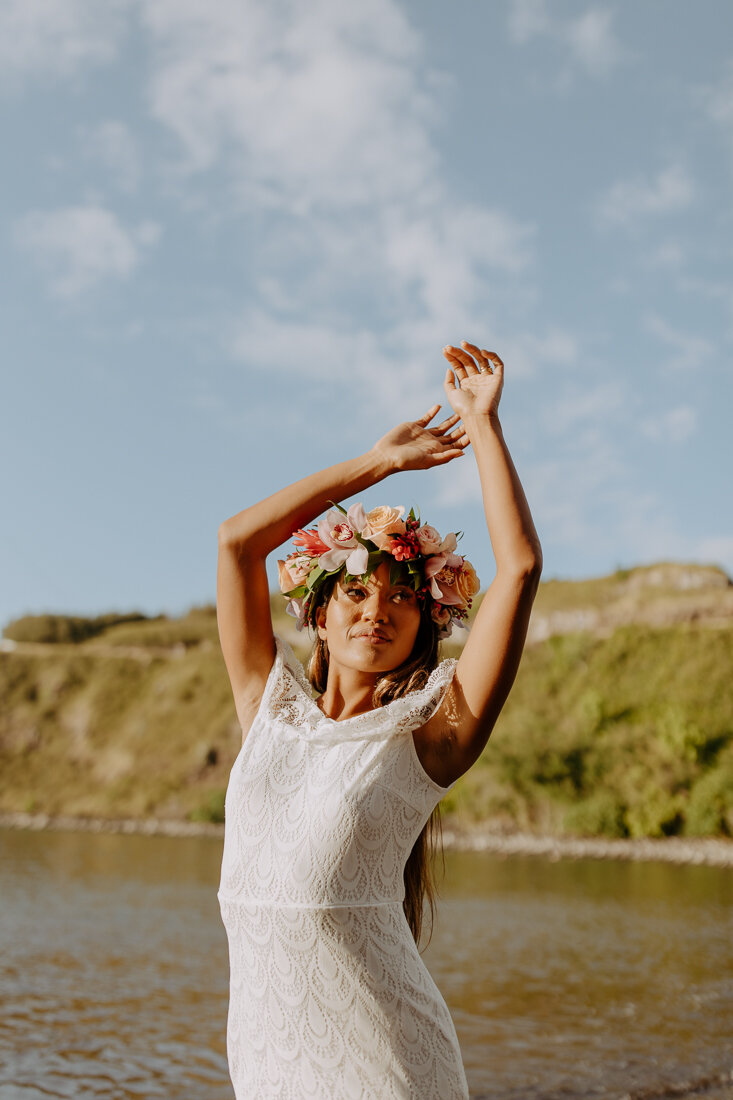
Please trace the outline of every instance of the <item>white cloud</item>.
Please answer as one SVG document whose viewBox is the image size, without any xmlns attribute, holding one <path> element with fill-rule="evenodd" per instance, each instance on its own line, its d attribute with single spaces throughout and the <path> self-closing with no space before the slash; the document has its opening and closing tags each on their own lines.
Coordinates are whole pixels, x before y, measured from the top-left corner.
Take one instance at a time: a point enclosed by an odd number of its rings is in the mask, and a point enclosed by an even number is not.
<svg viewBox="0 0 733 1100">
<path fill-rule="evenodd" d="M 186 171 L 205 171 L 226 153 L 242 200 L 306 213 L 322 204 L 333 210 L 399 199 L 417 202 L 428 191 L 437 163 L 426 128 L 434 109 L 418 61 L 420 39 L 393 0 L 366 0 L 356 6 L 320 0 L 304 5 L 290 1 L 276 7 L 248 0 L 223 0 L 214 6 L 207 0 L 150 0 L 140 11 L 154 44 L 150 102 L 153 115 L 180 139 Z"/>
<path fill-rule="evenodd" d="M 714 345 L 705 338 L 692 335 L 675 328 L 656 314 L 650 314 L 645 317 L 644 323 L 646 330 L 671 349 L 668 355 L 663 359 L 663 369 L 681 371 L 699 368 L 714 351 Z"/>
<path fill-rule="evenodd" d="M 532 229 L 499 210 L 482 208 L 468 203 L 436 204 L 427 213 L 415 216 L 404 210 L 393 210 L 377 222 L 375 241 L 379 247 L 373 255 L 376 275 L 391 279 L 395 295 L 415 298 L 426 317 L 440 324 L 454 325 L 464 319 L 472 304 L 485 293 L 493 272 L 517 275 L 524 271 L 532 262 Z M 378 271 L 383 264 L 384 274 Z"/>
<path fill-rule="evenodd" d="M 541 335 L 509 328 L 505 331 L 499 332 L 498 337 L 502 357 L 509 372 L 516 377 L 529 377 L 544 369 L 556 367 L 571 367 L 577 362 L 578 352 L 578 342 L 574 335 L 562 329 L 551 327 Z"/>
<path fill-rule="evenodd" d="M 139 184 L 141 173 L 141 160 L 137 142 L 129 127 L 125 123 L 114 120 L 108 120 L 95 126 L 79 128 L 79 135 L 84 154 L 88 157 L 99 161 L 108 169 L 113 183 L 125 192 L 134 192 Z"/>
<path fill-rule="evenodd" d="M 566 435 L 570 432 L 582 432 L 591 429 L 592 434 L 596 434 L 598 428 L 608 422 L 608 418 L 627 402 L 626 387 L 620 379 L 589 387 L 586 380 L 581 384 L 576 383 L 571 386 L 555 387 L 559 392 L 557 399 L 544 406 L 542 415 L 546 430 L 552 435 Z"/>
<path fill-rule="evenodd" d="M 212 7 L 208 0 L 149 0 L 140 15 L 153 41 L 150 99 L 152 113 L 175 137 L 182 154 L 180 181 L 191 191 L 199 173 L 218 171 L 230 181 L 229 209 L 241 211 L 256 224 L 249 266 L 257 273 L 253 289 L 224 342 L 233 356 L 254 371 L 273 354 L 301 379 L 351 381 L 366 402 L 395 402 L 409 412 L 443 377 L 440 349 L 445 342 L 491 331 L 491 315 L 502 312 L 508 329 L 527 296 L 526 280 L 534 264 L 534 228 L 501 209 L 464 201 L 447 193 L 430 129 L 440 108 L 432 98 L 436 77 L 423 58 L 421 40 L 393 0 L 367 0 L 359 6 L 323 0 L 304 6 L 288 0 L 279 9 L 251 0 L 222 0 Z M 560 335 L 554 334 L 545 354 L 570 354 Z M 365 330 L 362 316 L 372 317 L 373 330 Z"/>
<path fill-rule="evenodd" d="M 567 39 L 573 54 L 582 67 L 592 76 L 606 76 L 619 63 L 623 56 L 621 48 L 612 27 L 612 13 L 605 9 L 591 8 L 578 18 L 569 23 L 566 30 Z"/>
<path fill-rule="evenodd" d="M 600 220 L 605 223 L 626 226 L 641 218 L 662 215 L 685 209 L 695 200 L 695 189 L 693 181 L 685 167 L 680 164 L 673 164 L 661 170 L 651 181 L 640 177 L 615 183 L 600 200 L 597 207 Z"/>
<path fill-rule="evenodd" d="M 697 412 L 691 405 L 681 405 L 646 419 L 642 423 L 642 431 L 649 438 L 657 442 L 668 442 L 678 444 L 687 441 L 697 430 L 698 417 Z"/>
<path fill-rule="evenodd" d="M 114 57 L 124 33 L 129 0 L 106 0 L 102 5 L 96 0 L 4 0 L 0 6 L 0 83 L 16 83 L 26 76 L 67 77 L 76 73 L 86 64 L 105 64 Z"/>
<path fill-rule="evenodd" d="M 264 272 L 259 282 L 259 304 L 249 303 L 233 325 L 226 350 L 252 371 L 263 363 L 274 363 L 299 389 L 314 382 L 358 401 L 363 411 L 382 409 L 397 417 L 413 417 L 443 396 L 441 386 L 446 367 L 440 351 L 445 343 L 471 338 L 484 344 L 498 340 L 513 376 L 535 371 L 543 360 L 565 361 L 575 355 L 572 339 L 557 329 L 531 344 L 526 337 L 504 342 L 490 319 L 496 308 L 490 288 L 497 282 L 510 297 L 512 284 L 531 259 L 529 229 L 495 212 L 451 210 L 437 207 L 431 219 L 372 215 L 362 225 L 349 218 L 320 228 L 318 253 L 307 258 L 315 274 L 303 284 L 284 272 Z M 367 299 L 378 319 L 367 328 L 360 317 Z M 332 300 L 344 284 L 350 290 L 344 309 Z"/>
<path fill-rule="evenodd" d="M 28 213 L 15 227 L 16 243 L 31 255 L 49 278 L 51 290 L 58 297 L 73 298 L 108 278 L 127 278 L 139 264 L 142 248 L 152 246 L 158 239 L 161 230 L 155 222 L 145 221 L 133 229 L 124 228 L 114 213 L 100 206 L 92 204 Z"/>
<path fill-rule="evenodd" d="M 669 241 L 655 248 L 645 257 L 644 262 L 649 268 L 665 270 L 679 270 L 684 266 L 685 253 L 680 243 Z"/>
<path fill-rule="evenodd" d="M 512 0 L 509 7 L 508 24 L 510 37 L 519 44 L 523 44 L 536 35 L 548 32 L 551 24 L 545 0 Z"/>
<path fill-rule="evenodd" d="M 591 7 L 575 18 L 566 20 L 557 15 L 557 8 L 551 10 L 545 0 L 511 0 L 508 16 L 508 29 L 510 38 L 522 46 L 536 36 L 543 36 L 555 42 L 565 57 L 592 77 L 605 77 L 624 60 L 627 55 L 616 35 L 613 26 L 613 12 L 603 7 Z"/>
<path fill-rule="evenodd" d="M 733 61 L 728 66 L 727 71 L 721 80 L 715 85 L 708 86 L 703 92 L 703 101 L 710 118 L 724 129 L 729 139 L 733 144 Z"/>
</svg>

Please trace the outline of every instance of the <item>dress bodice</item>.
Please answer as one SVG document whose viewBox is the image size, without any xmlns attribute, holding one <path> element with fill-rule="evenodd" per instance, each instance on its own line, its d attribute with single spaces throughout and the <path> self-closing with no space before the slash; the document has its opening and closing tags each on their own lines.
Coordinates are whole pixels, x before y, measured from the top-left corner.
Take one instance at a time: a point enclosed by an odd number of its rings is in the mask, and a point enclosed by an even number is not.
<svg viewBox="0 0 733 1100">
<path fill-rule="evenodd" d="M 297 907 L 370 906 L 403 901 L 403 869 L 412 847 L 433 809 L 449 788 L 441 787 L 427 775 L 418 759 L 412 733 L 431 716 L 452 679 L 455 660 L 445 660 L 432 672 L 425 687 L 373 711 L 338 722 L 324 715 L 314 701 L 303 667 L 286 644 L 278 638 L 276 657 L 256 716 L 233 767 L 227 793 L 225 839 L 219 897 L 228 901 Z"/>
</svg>

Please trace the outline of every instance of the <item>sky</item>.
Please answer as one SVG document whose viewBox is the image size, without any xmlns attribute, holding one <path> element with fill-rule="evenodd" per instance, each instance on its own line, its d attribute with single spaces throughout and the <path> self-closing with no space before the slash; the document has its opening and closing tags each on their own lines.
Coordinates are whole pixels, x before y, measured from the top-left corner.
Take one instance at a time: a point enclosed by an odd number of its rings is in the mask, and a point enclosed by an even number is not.
<svg viewBox="0 0 733 1100">
<path fill-rule="evenodd" d="M 225 518 L 312 470 L 363 453 L 394 424 L 443 399 L 443 345 L 466 339 L 501 354 L 506 366 L 501 414 L 504 432 L 530 501 L 544 551 L 544 577 L 581 578 L 659 560 L 717 563 L 733 574 L 733 505 L 730 425 L 733 403 L 733 7 L 728 0 L 586 3 L 579 0 L 359 0 L 105 0 L 4 0 L 0 6 L 0 112 L 3 158 L 0 245 L 2 536 L 0 543 L 0 625 L 23 614 L 128 611 L 175 614 L 214 600 L 218 526 Z M 424 523 L 465 533 L 459 547 L 487 585 L 493 570 L 474 459 L 466 457 L 439 470 L 398 475 L 360 495 L 365 504 L 418 505 Z"/>
</svg>

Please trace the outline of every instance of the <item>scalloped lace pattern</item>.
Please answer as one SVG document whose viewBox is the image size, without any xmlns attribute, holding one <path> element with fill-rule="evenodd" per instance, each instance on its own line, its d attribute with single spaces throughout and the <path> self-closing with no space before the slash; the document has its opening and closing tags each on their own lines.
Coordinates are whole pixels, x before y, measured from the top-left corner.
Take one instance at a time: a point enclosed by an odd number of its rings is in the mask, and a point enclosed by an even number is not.
<svg viewBox="0 0 733 1100">
<path fill-rule="evenodd" d="M 402 909 L 404 862 L 431 812 L 446 790 L 427 777 L 416 755 L 411 732 L 427 720 L 450 682 L 456 662 L 445 661 L 433 672 L 426 687 L 373 712 L 338 723 L 325 717 L 314 703 L 303 667 L 281 640 L 257 715 L 232 770 L 226 798 L 226 825 L 219 900 L 230 948 L 230 998 L 227 1041 L 230 1070 L 237 1099 L 326 1100 L 379 1100 L 414 1097 L 423 1100 L 465 1100 L 468 1094 L 458 1043 L 449 1011 L 417 950 Z"/>
</svg>

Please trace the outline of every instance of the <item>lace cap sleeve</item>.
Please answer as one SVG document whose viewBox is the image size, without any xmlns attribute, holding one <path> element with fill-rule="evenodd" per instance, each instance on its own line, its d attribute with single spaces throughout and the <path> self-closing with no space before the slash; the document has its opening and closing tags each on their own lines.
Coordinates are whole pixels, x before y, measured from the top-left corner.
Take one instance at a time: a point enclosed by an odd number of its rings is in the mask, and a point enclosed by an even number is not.
<svg viewBox="0 0 733 1100">
<path fill-rule="evenodd" d="M 416 730 L 430 718 L 441 702 L 453 678 L 457 661 L 453 658 L 442 660 L 431 673 L 424 687 L 389 703 L 385 709 L 390 712 L 390 717 L 401 730 Z"/>
<path fill-rule="evenodd" d="M 276 655 L 266 683 L 257 716 L 258 721 L 266 721 L 268 717 L 275 715 L 295 719 L 302 717 L 304 707 L 313 696 L 305 670 L 288 643 L 275 635 Z"/>
</svg>

